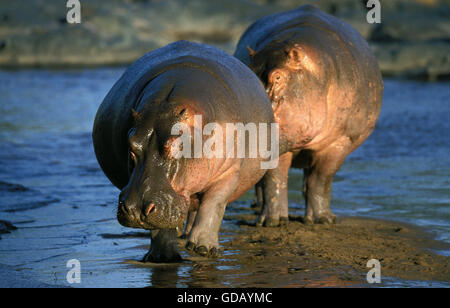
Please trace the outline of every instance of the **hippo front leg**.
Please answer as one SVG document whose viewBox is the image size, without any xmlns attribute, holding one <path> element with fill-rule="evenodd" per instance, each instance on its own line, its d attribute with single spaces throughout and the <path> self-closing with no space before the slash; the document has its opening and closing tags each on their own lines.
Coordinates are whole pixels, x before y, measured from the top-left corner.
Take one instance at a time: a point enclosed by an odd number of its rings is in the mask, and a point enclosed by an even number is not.
<svg viewBox="0 0 450 308">
<path fill-rule="evenodd" d="M 293 154 L 289 152 L 280 156 L 277 168 L 269 170 L 267 172 L 263 178 L 262 183 L 263 203 L 263 207 L 256 224 L 258 226 L 274 227 L 279 225 L 280 223 L 284 224 L 288 222 L 288 173 L 292 160 Z"/>
<path fill-rule="evenodd" d="M 186 249 L 194 252 L 202 256 L 211 257 L 217 257 L 219 250 L 219 244 L 218 235 L 222 222 L 226 206 L 237 186 L 238 180 L 238 175 L 235 174 L 223 180 L 218 180 L 216 185 L 210 189 L 204 194 L 198 210 L 191 230 L 187 238 Z"/>
<path fill-rule="evenodd" d="M 187 238 L 187 237 L 191 231 L 194 224 L 197 213 L 197 210 L 193 211 L 189 211 L 188 214 L 185 226 L 181 238 Z"/>
<path fill-rule="evenodd" d="M 159 230 L 151 230 L 151 246 L 149 250 L 143 259 L 143 262 L 168 263 L 181 261 L 182 259 L 178 251 L 177 240 L 177 229 L 163 229 Z"/>
</svg>

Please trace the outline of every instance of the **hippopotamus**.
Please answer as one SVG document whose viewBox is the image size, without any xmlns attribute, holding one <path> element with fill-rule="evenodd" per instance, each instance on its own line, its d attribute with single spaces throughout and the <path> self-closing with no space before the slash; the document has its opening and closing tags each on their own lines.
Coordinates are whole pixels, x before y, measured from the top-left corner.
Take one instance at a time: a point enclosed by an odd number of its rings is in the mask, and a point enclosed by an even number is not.
<svg viewBox="0 0 450 308">
<path fill-rule="evenodd" d="M 265 176 L 256 186 L 257 201 L 263 206 L 257 225 L 276 226 L 288 221 L 288 202 L 287 193 L 288 171 L 290 167 L 304 169 L 303 191 L 306 204 L 304 222 L 309 223 L 336 223 L 336 216 L 330 211 L 330 196 L 333 177 L 343 163 L 346 157 L 366 140 L 373 130 L 377 121 L 382 104 L 383 82 L 377 62 L 367 43 L 359 33 L 345 22 L 310 5 L 305 5 L 296 9 L 264 17 L 251 25 L 240 38 L 234 55 L 253 70 L 263 83 L 271 100 L 273 112 L 280 129 L 280 154 L 278 168 L 268 170 Z"/>
<path fill-rule="evenodd" d="M 271 142 L 271 124 L 275 123 L 270 101 L 260 81 L 250 69 L 237 59 L 214 47 L 198 43 L 179 41 L 149 52 L 130 66 L 113 86 L 99 107 L 93 127 L 93 141 L 96 157 L 102 169 L 113 185 L 121 190 L 118 203 L 117 218 L 122 226 L 151 230 L 151 246 L 143 261 L 167 262 L 180 260 L 176 238 L 178 229 L 182 227 L 188 216 L 188 225 L 184 232 L 187 238 L 186 248 L 202 256 L 216 256 L 219 248 L 218 235 L 226 205 L 240 197 L 260 180 L 266 171 L 260 163 L 268 160 L 267 156 L 199 155 L 196 149 L 193 156 L 179 155 L 181 151 L 190 150 L 196 146 L 195 138 L 201 129 L 205 129 L 209 122 L 223 127 L 226 123 L 240 123 L 244 125 L 250 123 L 267 124 L 267 142 Z M 219 149 L 219 142 L 235 144 L 234 132 L 217 138 L 211 147 Z M 189 144 L 179 144 L 181 127 L 187 127 Z M 200 141 L 211 137 L 200 134 Z M 209 134 L 214 135 L 219 131 L 210 129 Z M 202 121 L 199 127 L 197 119 L 200 115 Z"/>
</svg>

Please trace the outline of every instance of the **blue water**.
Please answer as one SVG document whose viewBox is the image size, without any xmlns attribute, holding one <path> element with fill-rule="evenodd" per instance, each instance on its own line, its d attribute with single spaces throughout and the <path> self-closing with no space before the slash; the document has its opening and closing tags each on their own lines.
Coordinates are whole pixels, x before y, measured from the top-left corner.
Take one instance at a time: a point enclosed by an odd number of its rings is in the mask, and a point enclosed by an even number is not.
<svg viewBox="0 0 450 308">
<path fill-rule="evenodd" d="M 89 273 L 82 286 L 143 286 L 157 283 L 157 275 L 122 263 L 123 259 L 136 259 L 136 250 L 143 255 L 149 240 L 135 231 L 120 226 L 115 217 L 118 190 L 113 187 L 100 170 L 94 155 L 90 134 L 95 113 L 104 96 L 123 72 L 123 68 L 57 71 L 36 70 L 0 71 L 0 219 L 12 221 L 19 229 L 9 234 L 2 234 L 0 242 L 0 263 L 28 272 L 37 280 L 48 283 L 63 284 L 65 277 L 65 263 L 72 258 L 83 260 L 83 270 Z M 450 83 L 427 83 L 408 81 L 386 80 L 382 112 L 376 130 L 362 146 L 349 156 L 333 182 L 332 209 L 338 215 L 374 217 L 409 222 L 426 228 L 439 240 L 450 243 Z M 304 206 L 300 191 L 301 172 L 292 169 L 290 180 L 290 207 L 301 212 Z M 173 270 L 170 274 L 189 281 L 189 272 L 184 267 Z M 417 285 L 421 282 L 396 282 L 391 285 Z M 128 234 L 130 238 L 114 238 L 111 234 Z M 443 254 L 450 255 L 450 251 L 439 251 Z M 181 283 L 177 286 L 190 285 Z"/>
</svg>

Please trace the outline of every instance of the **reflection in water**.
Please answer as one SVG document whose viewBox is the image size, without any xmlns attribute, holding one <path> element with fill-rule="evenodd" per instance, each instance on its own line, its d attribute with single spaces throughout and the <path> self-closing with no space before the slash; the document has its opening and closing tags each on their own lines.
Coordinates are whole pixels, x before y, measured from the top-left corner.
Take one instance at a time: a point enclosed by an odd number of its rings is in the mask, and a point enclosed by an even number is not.
<svg viewBox="0 0 450 308">
<path fill-rule="evenodd" d="M 175 265 L 161 266 L 156 266 L 151 269 L 150 284 L 152 287 L 167 287 L 174 288 L 178 286 L 179 271 L 180 265 Z"/>
<path fill-rule="evenodd" d="M 195 261 L 195 256 L 193 260 L 185 259 L 182 263 L 164 264 L 143 263 L 135 261 L 130 261 L 126 263 L 132 264 L 134 268 L 143 270 L 150 275 L 147 286 L 150 287 L 198 287 L 221 287 L 225 285 L 231 285 L 226 282 L 227 271 L 231 272 L 240 266 L 225 266 L 219 265 L 225 260 L 217 260 L 209 261 L 204 259 Z"/>
<path fill-rule="evenodd" d="M 218 261 L 213 261 L 215 262 L 196 263 L 189 272 L 190 276 L 190 281 L 186 284 L 190 287 L 216 287 L 229 285 L 227 278 L 226 271 L 221 271 L 218 266 Z"/>
<path fill-rule="evenodd" d="M 122 260 L 142 258 L 148 246 L 148 237 L 133 235 L 133 230 L 122 227 L 117 223 L 115 215 L 118 190 L 112 186 L 100 170 L 94 154 L 90 134 L 95 113 L 101 101 L 123 70 L 122 68 L 63 71 L 44 71 L 40 70 L 0 72 L 0 219 L 12 221 L 19 229 L 10 234 L 3 235 L 0 244 L 0 263 L 22 268 L 38 280 L 49 283 L 65 284 L 67 258 L 79 258 L 84 272 L 81 286 L 130 287 L 155 286 L 285 286 L 298 284 L 306 264 L 281 264 L 275 261 L 270 264 L 246 262 L 239 264 L 242 251 L 227 251 L 221 260 L 209 261 L 193 260 L 174 265 L 152 267 L 124 264 Z M 446 83 L 427 83 L 387 80 L 385 84 L 384 103 L 379 122 L 373 134 L 364 145 L 349 156 L 334 180 L 332 208 L 339 215 L 355 215 L 403 220 L 430 228 L 442 240 L 450 242 L 450 155 L 450 140 L 446 134 L 450 129 L 448 118 L 450 111 L 450 85 Z M 290 207 L 293 214 L 302 214 L 305 205 L 301 193 L 301 171 L 292 169 L 289 184 Z M 252 213 L 248 208 L 252 192 L 229 208 L 226 213 Z M 223 222 L 228 236 L 237 228 L 234 219 Z M 106 234 L 130 234 L 130 236 L 101 236 Z M 420 282 L 399 282 L 405 285 L 416 285 Z M 331 277 L 327 283 L 333 285 Z"/>
</svg>

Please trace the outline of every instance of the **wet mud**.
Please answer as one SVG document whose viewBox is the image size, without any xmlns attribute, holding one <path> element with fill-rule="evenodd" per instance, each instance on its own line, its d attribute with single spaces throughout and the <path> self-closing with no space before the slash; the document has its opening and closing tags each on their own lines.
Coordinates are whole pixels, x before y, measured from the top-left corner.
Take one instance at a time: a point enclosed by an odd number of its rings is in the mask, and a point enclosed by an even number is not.
<svg viewBox="0 0 450 308">
<path fill-rule="evenodd" d="M 373 258 L 379 260 L 381 265 L 381 277 L 392 279 L 427 281 L 440 281 L 444 285 L 450 281 L 450 258 L 436 253 L 432 250 L 449 249 L 449 245 L 432 239 L 431 235 L 419 228 L 408 224 L 366 218 L 350 217 L 341 218 L 338 224 L 332 225 L 303 224 L 302 216 L 290 216 L 290 222 L 286 225 L 274 228 L 255 227 L 256 215 L 250 214 L 226 215 L 226 226 L 231 224 L 239 227 L 223 228 L 222 256 L 214 260 L 184 254 L 184 264 L 192 266 L 188 273 L 192 278 L 189 287 L 222 287 L 227 285 L 235 287 L 365 287 L 376 286 L 368 283 L 366 277 L 369 270 L 366 263 Z M 178 274 L 177 269 L 180 264 L 164 264 L 146 263 L 128 259 L 125 263 L 140 267 L 150 267 L 154 270 L 152 283 L 176 286 Z M 184 240 L 179 239 L 179 248 L 183 250 Z M 174 272 L 172 279 L 168 279 L 167 273 Z M 161 278 L 155 277 L 157 272 L 161 272 Z M 228 277 L 226 282 L 222 277 Z"/>
</svg>

